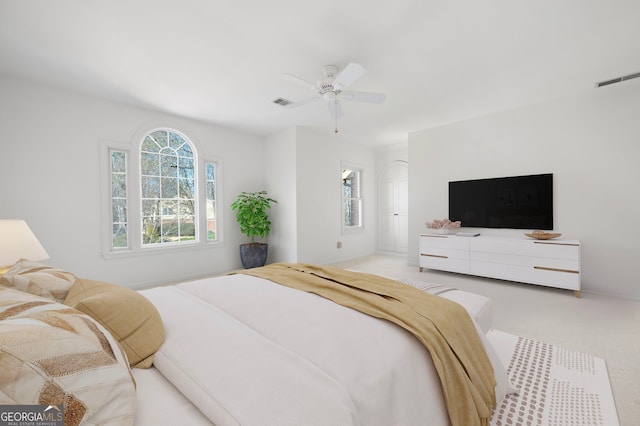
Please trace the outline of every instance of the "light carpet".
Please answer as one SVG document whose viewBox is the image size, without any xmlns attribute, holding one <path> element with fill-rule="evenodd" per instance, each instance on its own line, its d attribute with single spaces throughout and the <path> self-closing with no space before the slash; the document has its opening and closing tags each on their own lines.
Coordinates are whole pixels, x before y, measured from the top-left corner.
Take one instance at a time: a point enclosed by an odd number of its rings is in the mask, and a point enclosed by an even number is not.
<svg viewBox="0 0 640 426">
<path fill-rule="evenodd" d="M 510 395 L 497 405 L 491 420 L 491 426 L 520 425 L 570 425 L 617 426 L 619 422 L 605 362 L 600 358 L 491 329 L 487 336 L 500 355 L 513 385 L 518 388 L 519 393 Z"/>
</svg>

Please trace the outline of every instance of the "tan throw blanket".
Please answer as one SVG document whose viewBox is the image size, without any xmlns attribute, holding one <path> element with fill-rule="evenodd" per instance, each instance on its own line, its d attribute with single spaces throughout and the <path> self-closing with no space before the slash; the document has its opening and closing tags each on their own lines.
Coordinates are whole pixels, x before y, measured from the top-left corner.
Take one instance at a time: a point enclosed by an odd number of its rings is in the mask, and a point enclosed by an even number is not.
<svg viewBox="0 0 640 426">
<path fill-rule="evenodd" d="M 487 425 L 495 403 L 495 380 L 492 366 L 473 323 L 465 309 L 459 304 L 424 292 L 393 280 L 369 274 L 348 271 L 337 268 L 298 263 L 294 264 L 277 263 L 262 267 L 235 272 L 262 278 L 290 287 L 315 294 L 372 316 L 388 320 L 402 327 L 416 336 L 430 353 L 441 383 L 443 395 L 452 426 Z"/>
</svg>

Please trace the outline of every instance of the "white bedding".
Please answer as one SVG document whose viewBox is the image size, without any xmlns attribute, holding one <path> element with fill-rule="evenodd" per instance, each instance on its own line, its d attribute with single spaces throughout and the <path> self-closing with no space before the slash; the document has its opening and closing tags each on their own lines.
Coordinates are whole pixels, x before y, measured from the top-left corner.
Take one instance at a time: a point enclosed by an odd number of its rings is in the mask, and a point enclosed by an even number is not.
<svg viewBox="0 0 640 426">
<path fill-rule="evenodd" d="M 137 424 L 157 424 L 147 410 L 156 400 L 158 406 L 164 405 L 162 397 L 168 401 L 177 398 L 177 406 L 185 405 L 187 400 L 174 394 L 182 394 L 216 425 L 334 425 L 449 424 L 438 378 L 427 351 L 414 336 L 391 323 L 359 313 L 312 294 L 299 291 L 248 275 L 231 275 L 141 291 L 159 309 L 165 326 L 166 341 L 155 357 L 155 369 L 136 373 L 140 403 Z M 192 424 L 206 423 L 201 414 L 189 407 L 185 414 L 194 418 Z M 161 396 L 153 396 L 161 387 L 168 390 Z M 493 363 L 499 374 L 504 374 L 503 366 Z M 506 373 L 500 389 L 497 394 L 505 392 Z M 479 306 L 478 299 L 470 298 Z"/>
</svg>

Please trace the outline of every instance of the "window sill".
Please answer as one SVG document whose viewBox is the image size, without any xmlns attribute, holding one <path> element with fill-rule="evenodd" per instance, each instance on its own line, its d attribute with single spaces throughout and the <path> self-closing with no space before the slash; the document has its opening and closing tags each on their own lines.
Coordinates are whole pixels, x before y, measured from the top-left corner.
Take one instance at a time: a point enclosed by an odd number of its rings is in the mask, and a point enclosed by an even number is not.
<svg viewBox="0 0 640 426">
<path fill-rule="evenodd" d="M 345 227 L 342 229 L 342 233 L 343 235 L 352 234 L 364 233 L 365 231 L 364 227 L 363 226 L 360 226 L 356 227 Z"/>
<path fill-rule="evenodd" d="M 169 253 L 206 250 L 218 248 L 224 245 L 223 241 L 212 241 L 212 242 L 189 244 L 178 244 L 169 246 L 149 247 L 130 249 L 113 250 L 103 251 L 102 256 L 106 259 L 113 259 L 131 257 L 154 255 Z"/>
</svg>

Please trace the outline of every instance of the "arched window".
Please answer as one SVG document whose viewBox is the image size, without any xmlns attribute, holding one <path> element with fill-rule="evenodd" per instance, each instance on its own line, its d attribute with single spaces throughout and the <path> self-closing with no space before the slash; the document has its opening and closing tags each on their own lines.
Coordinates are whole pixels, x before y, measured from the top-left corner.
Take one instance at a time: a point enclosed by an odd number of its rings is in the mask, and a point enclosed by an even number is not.
<svg viewBox="0 0 640 426">
<path fill-rule="evenodd" d="M 143 245 L 173 243 L 198 240 L 196 231 L 198 220 L 196 197 L 196 161 L 192 145 L 185 137 L 173 131 L 163 129 L 154 131 L 146 136 L 140 147 L 141 229 Z"/>
<path fill-rule="evenodd" d="M 221 242 L 221 218 L 217 208 L 220 188 L 221 160 L 199 160 L 195 146 L 183 133 L 167 128 L 157 128 L 140 134 L 133 145 L 119 144 L 105 141 L 102 146 L 110 161 L 103 163 L 106 168 L 104 187 L 109 209 L 105 210 L 108 220 L 105 224 L 104 253 L 108 256 L 157 247 L 165 247 L 186 245 L 190 246 Z"/>
</svg>

